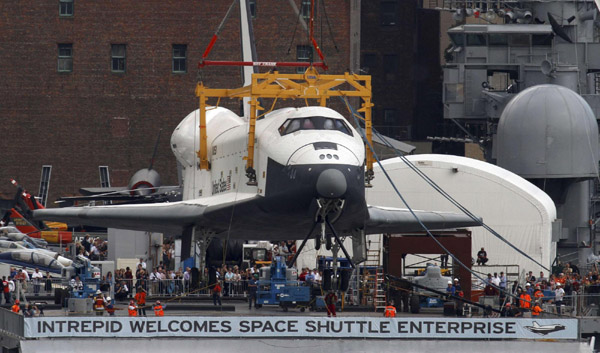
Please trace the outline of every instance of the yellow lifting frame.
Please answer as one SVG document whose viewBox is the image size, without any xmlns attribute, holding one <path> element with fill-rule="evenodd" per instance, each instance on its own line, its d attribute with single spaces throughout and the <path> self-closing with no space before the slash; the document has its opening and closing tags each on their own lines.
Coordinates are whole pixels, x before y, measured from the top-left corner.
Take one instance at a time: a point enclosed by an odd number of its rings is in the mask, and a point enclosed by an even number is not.
<svg viewBox="0 0 600 353">
<path fill-rule="evenodd" d="M 371 76 L 346 73 L 342 75 L 320 75 L 314 67 L 309 67 L 304 74 L 281 74 L 276 71 L 265 73 L 253 73 L 251 85 L 233 89 L 214 89 L 208 88 L 201 82 L 196 85 L 196 95 L 199 99 L 200 111 L 200 147 L 196 154 L 200 160 L 200 169 L 209 171 L 206 125 L 206 110 L 208 98 L 250 98 L 250 110 L 248 140 L 248 154 L 246 158 L 246 165 L 247 173 L 254 173 L 254 146 L 257 111 L 263 109 L 258 102 L 259 98 L 272 99 L 313 99 L 318 100 L 318 104 L 324 107 L 330 97 L 360 97 L 362 101 L 361 107 L 358 111 L 364 113 L 366 137 L 372 147 L 372 118 L 371 111 L 372 105 Z M 366 145 L 366 166 L 367 184 L 372 179 L 374 158 L 371 149 Z M 352 89 L 338 89 L 338 87 L 347 83 Z"/>
</svg>

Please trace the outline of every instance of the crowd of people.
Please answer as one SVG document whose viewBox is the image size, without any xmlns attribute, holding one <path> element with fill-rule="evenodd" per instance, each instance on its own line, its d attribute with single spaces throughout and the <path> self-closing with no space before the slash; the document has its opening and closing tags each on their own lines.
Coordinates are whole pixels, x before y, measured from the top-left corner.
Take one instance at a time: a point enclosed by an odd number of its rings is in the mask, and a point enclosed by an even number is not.
<svg viewBox="0 0 600 353">
<path fill-rule="evenodd" d="M 180 267 L 177 271 L 167 270 L 161 265 L 154 268 L 148 271 L 146 264 L 141 257 L 136 266 L 135 275 L 132 271 L 130 267 L 115 270 L 114 279 L 111 271 L 101 279 L 100 288 L 104 291 L 110 291 L 112 286 L 116 300 L 123 300 L 131 297 L 141 288 L 153 295 L 180 295 L 188 290 L 191 278 L 191 269 L 188 267 L 184 270 Z"/>
<path fill-rule="evenodd" d="M 34 268 L 32 272 L 29 272 L 25 267 L 19 270 L 14 267 L 10 267 L 10 272 L 8 276 L 2 276 L 2 281 L 0 281 L 0 304 L 13 304 L 17 300 L 24 300 L 26 292 L 31 292 L 35 295 L 52 293 L 53 281 L 49 271 L 44 274 L 38 268 Z"/>
<path fill-rule="evenodd" d="M 93 261 L 102 261 L 106 259 L 108 249 L 108 242 L 99 237 L 93 238 L 88 234 L 86 234 L 83 240 L 75 242 L 76 255 L 81 255 Z"/>
<path fill-rule="evenodd" d="M 502 304 L 502 313 L 506 316 L 519 316 L 526 312 L 530 312 L 535 316 L 541 313 L 544 302 L 552 303 L 551 309 L 553 313 L 563 313 L 562 306 L 572 306 L 573 295 L 600 294 L 600 275 L 597 269 L 592 270 L 582 274 L 577 266 L 569 263 L 555 267 L 555 273 L 545 276 L 543 271 L 536 277 L 531 270 L 526 275 L 521 283 L 516 280 L 509 284 L 506 276 L 503 272 L 497 273 L 487 273 L 487 279 L 483 282 L 485 296 L 497 296 Z M 587 296 L 589 301 L 598 301 L 600 297 L 596 296 Z"/>
</svg>

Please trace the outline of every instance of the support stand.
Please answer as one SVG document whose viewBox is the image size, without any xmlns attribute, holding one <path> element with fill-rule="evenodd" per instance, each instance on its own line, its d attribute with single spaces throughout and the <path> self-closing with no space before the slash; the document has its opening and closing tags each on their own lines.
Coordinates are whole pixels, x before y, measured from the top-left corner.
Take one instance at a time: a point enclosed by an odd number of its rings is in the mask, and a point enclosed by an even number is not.
<svg viewBox="0 0 600 353">
<path fill-rule="evenodd" d="M 308 240 L 312 234 L 318 222 L 314 222 L 310 230 L 306 236 L 294 255 L 294 256 L 288 264 L 288 267 L 293 267 L 294 264 L 298 256 L 302 250 Z"/>
<path fill-rule="evenodd" d="M 352 260 L 340 239 L 335 230 L 329 221 L 327 217 L 326 216 L 325 221 L 327 225 L 330 229 L 334 236 L 338 245 L 339 245 L 350 264 L 352 268 L 356 268 Z"/>
</svg>

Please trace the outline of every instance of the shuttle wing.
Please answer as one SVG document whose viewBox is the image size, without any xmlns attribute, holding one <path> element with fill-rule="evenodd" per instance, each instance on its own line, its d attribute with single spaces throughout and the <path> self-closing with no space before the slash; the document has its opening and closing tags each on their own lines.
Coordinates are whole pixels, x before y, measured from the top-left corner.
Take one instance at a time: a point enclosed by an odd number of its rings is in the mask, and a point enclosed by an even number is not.
<svg viewBox="0 0 600 353">
<path fill-rule="evenodd" d="M 78 189 L 81 194 L 86 196 L 102 194 L 109 194 L 116 193 L 124 191 L 128 191 L 128 187 L 122 186 L 124 187 L 85 187 Z"/>
<path fill-rule="evenodd" d="M 74 225 L 84 225 L 166 233 L 172 235 L 182 234 L 185 228 L 196 226 L 209 230 L 216 235 L 225 234 L 234 238 L 249 239 L 258 239 L 266 237 L 270 239 L 302 239 L 310 225 L 310 218 L 305 219 L 307 223 L 299 223 L 292 229 L 286 221 L 274 222 L 277 217 L 271 213 L 261 209 L 263 204 L 261 198 L 255 194 L 224 194 L 195 200 L 169 203 L 74 207 L 34 210 L 33 219 L 65 222 Z M 422 227 L 407 209 L 368 206 L 368 218 L 364 223 L 367 234 L 423 231 Z M 420 220 L 430 229 L 442 229 L 475 226 L 480 225 L 467 216 L 454 213 L 423 211 L 415 211 Z"/>
<path fill-rule="evenodd" d="M 366 222 L 365 229 L 368 234 L 409 232 L 422 231 L 424 230 L 408 209 L 373 206 L 369 205 L 368 210 L 369 218 Z M 414 212 L 422 223 L 429 229 L 432 230 L 459 228 L 474 226 L 478 226 L 481 224 L 471 219 L 468 215 L 446 212 L 426 211 L 414 210 Z"/>
<path fill-rule="evenodd" d="M 195 201 L 185 201 L 169 203 L 151 204 L 140 204 L 105 206 L 68 207 L 62 208 L 34 210 L 33 215 L 34 219 L 41 220 L 61 221 L 73 225 L 84 225 L 113 228 L 157 232 L 172 234 L 181 234 L 186 227 L 195 225 L 205 227 L 219 233 L 228 227 L 224 214 L 233 207 L 237 207 L 256 198 L 255 194 L 241 194 L 232 199 L 227 195 L 204 198 L 202 203 Z"/>
</svg>

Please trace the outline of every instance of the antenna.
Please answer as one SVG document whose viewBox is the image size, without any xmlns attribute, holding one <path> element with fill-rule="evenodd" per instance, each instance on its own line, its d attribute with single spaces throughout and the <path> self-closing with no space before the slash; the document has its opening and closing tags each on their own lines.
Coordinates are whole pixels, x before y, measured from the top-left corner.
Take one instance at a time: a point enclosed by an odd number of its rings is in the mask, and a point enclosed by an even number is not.
<svg viewBox="0 0 600 353">
<path fill-rule="evenodd" d="M 557 35 L 566 41 L 570 43 L 573 43 L 569 36 L 564 29 L 557 21 L 552 15 L 549 11 L 547 15 L 553 31 Z"/>
</svg>

